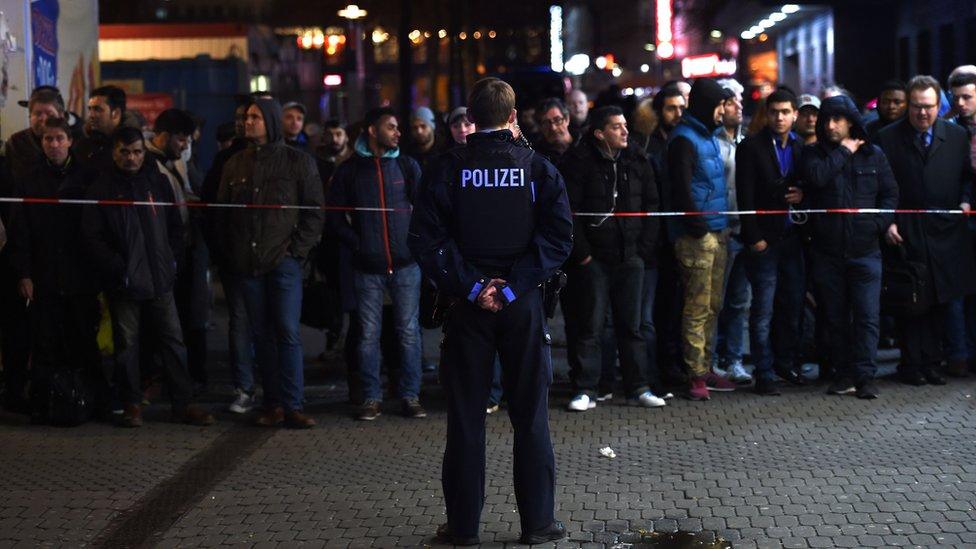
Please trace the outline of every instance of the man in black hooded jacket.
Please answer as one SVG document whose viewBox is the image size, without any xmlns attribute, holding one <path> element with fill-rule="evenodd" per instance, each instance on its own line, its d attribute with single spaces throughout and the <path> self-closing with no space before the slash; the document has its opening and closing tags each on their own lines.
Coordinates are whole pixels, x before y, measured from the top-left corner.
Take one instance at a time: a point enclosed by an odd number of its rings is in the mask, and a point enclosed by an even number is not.
<svg viewBox="0 0 976 549">
<path fill-rule="evenodd" d="M 874 384 L 879 328 L 881 277 L 881 254 L 878 241 L 892 223 L 892 214 L 833 214 L 811 215 L 809 222 L 812 248 L 813 278 L 819 286 L 819 302 L 824 309 L 832 363 L 837 370 L 836 378 L 827 391 L 832 394 L 847 394 L 856 391 L 858 398 L 873 399 L 879 394 Z M 885 154 L 870 142 L 857 107 L 849 97 L 841 95 L 829 98 L 822 103 L 817 125 L 817 143 L 804 146 L 801 163 L 801 185 L 811 208 L 867 208 L 894 209 L 898 203 L 898 189 Z"/>
</svg>

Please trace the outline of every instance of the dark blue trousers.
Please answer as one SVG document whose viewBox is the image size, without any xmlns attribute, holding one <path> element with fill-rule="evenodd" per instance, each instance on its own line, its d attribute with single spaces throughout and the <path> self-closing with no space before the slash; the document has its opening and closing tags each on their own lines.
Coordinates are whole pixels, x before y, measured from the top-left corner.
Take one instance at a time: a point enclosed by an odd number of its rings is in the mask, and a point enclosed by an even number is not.
<svg viewBox="0 0 976 549">
<path fill-rule="evenodd" d="M 544 317 L 541 290 L 535 290 L 521 296 L 497 313 L 488 312 L 465 300 L 454 306 L 446 322 L 441 369 L 441 381 L 447 395 L 448 417 L 447 440 L 443 463 L 442 481 L 449 525 L 454 536 L 474 537 L 478 532 L 485 491 L 485 420 L 496 350 L 502 366 L 502 383 L 508 402 L 508 412 L 514 431 L 514 486 L 523 532 L 534 532 L 547 527 L 554 521 L 555 464 L 548 419 L 548 391 L 552 381 L 550 346 L 551 340 Z"/>
</svg>

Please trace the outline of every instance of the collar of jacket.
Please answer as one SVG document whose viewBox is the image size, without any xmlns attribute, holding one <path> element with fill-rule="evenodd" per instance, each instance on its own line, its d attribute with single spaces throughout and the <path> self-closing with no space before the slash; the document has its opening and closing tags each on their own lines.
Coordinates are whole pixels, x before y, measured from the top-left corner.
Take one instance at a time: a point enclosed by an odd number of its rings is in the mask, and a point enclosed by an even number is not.
<svg viewBox="0 0 976 549">
<path fill-rule="evenodd" d="M 260 145 L 255 142 L 251 142 L 250 146 L 254 149 L 256 158 L 266 158 L 272 155 L 276 151 L 285 146 L 283 141 L 278 141 L 276 142 L 270 142 Z"/>
<path fill-rule="evenodd" d="M 617 150 L 615 155 L 611 155 L 602 144 L 591 134 L 584 137 L 582 142 L 591 149 L 598 159 L 600 159 L 615 163 L 621 160 L 624 156 L 624 154 L 627 149 Z"/>
<path fill-rule="evenodd" d="M 360 135 L 355 144 L 354 149 L 357 155 L 366 158 L 373 158 L 374 156 L 369 147 L 368 140 L 365 134 Z M 382 158 L 397 158 L 399 155 L 399 148 L 398 147 L 387 150 L 383 155 Z"/>
<path fill-rule="evenodd" d="M 49 159 L 45 156 L 44 163 L 50 172 L 58 176 L 63 177 L 74 169 L 73 159 L 73 155 L 69 152 L 67 159 L 63 165 L 59 166 L 52 164 Z"/>
<path fill-rule="evenodd" d="M 466 141 L 467 145 L 473 145 L 478 146 L 489 143 L 496 142 L 514 142 L 514 137 L 511 131 L 508 128 L 490 131 L 482 131 L 476 132 L 467 136 Z"/>
<path fill-rule="evenodd" d="M 691 129 L 705 137 L 714 137 L 714 136 L 703 123 L 693 116 L 687 113 L 686 112 L 679 123 L 680 124 L 684 124 L 690 127 Z"/>
<path fill-rule="evenodd" d="M 147 151 L 152 153 L 156 155 L 161 159 L 164 164 L 170 160 L 165 153 L 154 144 L 152 140 L 146 139 L 145 143 Z"/>
</svg>

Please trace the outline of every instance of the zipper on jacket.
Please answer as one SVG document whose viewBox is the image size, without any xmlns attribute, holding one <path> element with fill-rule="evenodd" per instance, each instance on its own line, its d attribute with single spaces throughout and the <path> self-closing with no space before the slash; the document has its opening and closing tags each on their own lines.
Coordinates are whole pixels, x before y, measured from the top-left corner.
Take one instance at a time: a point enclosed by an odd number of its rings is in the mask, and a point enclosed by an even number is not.
<svg viewBox="0 0 976 549">
<path fill-rule="evenodd" d="M 378 178 L 379 192 L 380 208 L 385 211 L 380 212 L 382 221 L 384 248 L 387 261 L 387 273 L 392 275 L 393 271 L 392 258 L 390 249 L 389 232 L 387 217 L 385 195 L 385 186 L 379 157 L 375 159 Z"/>
</svg>

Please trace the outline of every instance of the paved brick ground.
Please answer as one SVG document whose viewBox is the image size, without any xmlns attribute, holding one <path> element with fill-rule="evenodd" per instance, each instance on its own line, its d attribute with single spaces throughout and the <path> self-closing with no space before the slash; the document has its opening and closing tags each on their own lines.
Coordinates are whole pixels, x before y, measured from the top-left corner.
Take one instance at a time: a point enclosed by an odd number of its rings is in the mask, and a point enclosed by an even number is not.
<svg viewBox="0 0 976 549">
<path fill-rule="evenodd" d="M 761 398 L 748 393 L 720 394 L 705 404 L 674 399 L 665 409 L 645 410 L 612 403 L 580 415 L 563 411 L 568 388 L 556 386 L 551 407 L 558 470 L 557 517 L 567 523 L 571 537 L 559 547 L 626 546 L 620 534 L 642 530 L 702 532 L 703 538 L 724 537 L 736 547 L 807 547 L 976 546 L 976 410 L 973 402 L 976 380 L 963 380 L 944 387 L 909 388 L 881 381 L 882 399 L 872 402 L 822 395 L 822 387 L 788 389 L 782 397 Z M 360 547 L 422 546 L 431 544 L 434 530 L 444 519 L 438 476 L 446 421 L 440 391 L 429 382 L 425 397 L 431 416 L 424 421 L 399 418 L 393 402 L 387 414 L 369 425 L 354 421 L 342 401 L 344 388 L 337 367 L 310 364 L 309 408 L 321 425 L 309 432 L 277 431 L 259 444 L 179 516 L 158 518 L 162 526 L 146 541 L 159 547 L 234 545 Z M 203 429 L 165 424 L 166 408 L 157 405 L 152 411 L 158 420 L 132 432 L 94 423 L 75 429 L 35 428 L 16 416 L 0 415 L 0 546 L 86 546 L 117 528 L 127 513 L 139 508 L 193 464 L 194 457 L 251 432 L 241 419 L 225 415 L 215 428 Z M 482 538 L 485 547 L 514 546 L 519 532 L 511 481 L 511 431 L 503 413 L 488 418 L 488 484 Z M 218 384 L 212 401 L 223 401 L 229 388 Z M 215 358 L 222 361 L 221 335 L 214 333 Z M 618 457 L 608 460 L 597 451 L 611 445 Z M 309 344 L 308 354 L 319 351 L 317 342 Z"/>
</svg>

